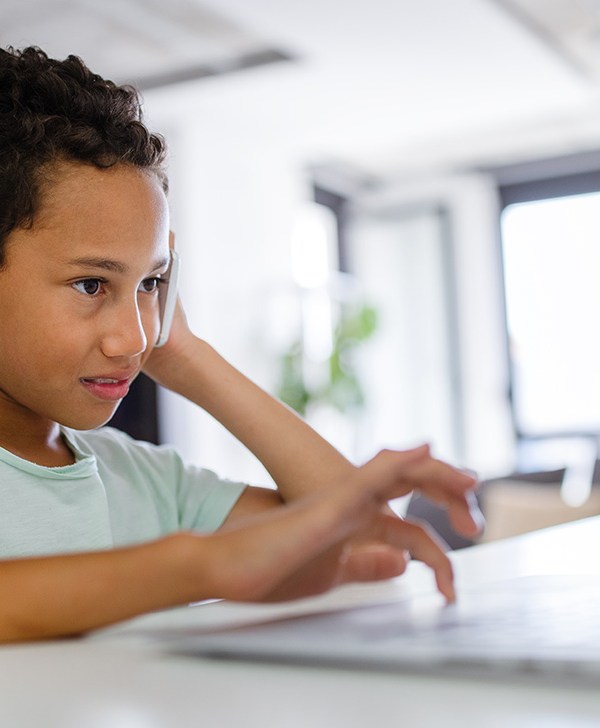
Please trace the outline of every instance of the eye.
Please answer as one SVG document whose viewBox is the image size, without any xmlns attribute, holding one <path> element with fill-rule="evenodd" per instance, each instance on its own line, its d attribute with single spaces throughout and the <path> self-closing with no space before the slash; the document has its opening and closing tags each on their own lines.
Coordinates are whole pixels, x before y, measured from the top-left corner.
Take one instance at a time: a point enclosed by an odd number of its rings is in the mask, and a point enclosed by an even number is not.
<svg viewBox="0 0 600 728">
<path fill-rule="evenodd" d="M 75 289 L 84 294 L 91 297 L 97 296 L 101 292 L 103 280 L 96 278 L 90 278 L 77 281 L 72 284 Z"/>
<path fill-rule="evenodd" d="M 145 293 L 152 293 L 158 290 L 159 285 L 165 283 L 165 279 L 158 277 L 154 277 L 143 280 L 140 286 L 140 290 Z"/>
</svg>

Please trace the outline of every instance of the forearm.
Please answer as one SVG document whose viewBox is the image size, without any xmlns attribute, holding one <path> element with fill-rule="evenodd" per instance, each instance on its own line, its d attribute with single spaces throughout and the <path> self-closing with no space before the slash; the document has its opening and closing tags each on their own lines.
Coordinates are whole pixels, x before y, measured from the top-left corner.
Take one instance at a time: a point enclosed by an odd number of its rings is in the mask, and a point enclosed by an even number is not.
<svg viewBox="0 0 600 728">
<path fill-rule="evenodd" d="M 179 534 L 147 544 L 110 551 L 5 561 L 0 561 L 0 642 L 75 635 L 147 612 L 206 598 L 211 587 L 207 584 L 205 593 L 199 578 L 190 578 L 190 543 L 198 539 L 186 534 Z M 201 564 L 196 557 L 194 564 L 197 576 L 203 574 Z"/>
<path fill-rule="evenodd" d="M 212 347 L 196 337 L 184 354 L 177 357 L 177 366 L 170 369 L 164 382 L 169 388 L 206 410 L 222 424 L 262 462 L 277 484 L 283 497 L 289 499 L 317 490 L 339 481 L 354 471 L 354 466 L 292 411 L 249 380 L 220 356 Z"/>
<path fill-rule="evenodd" d="M 424 469 L 434 481 L 441 466 L 452 481 L 461 476 L 431 458 L 426 447 L 403 453 L 383 452 L 364 466 L 353 470 L 346 482 L 282 507 L 264 494 L 260 511 L 249 506 L 244 522 L 229 525 L 210 535 L 179 533 L 151 543 L 109 551 L 6 561 L 0 561 L 0 642 L 75 635 L 151 611 L 212 597 L 248 601 L 297 598 L 318 593 L 338 583 L 388 578 L 404 571 L 407 549 L 434 569 L 440 590 L 450 599 L 454 599 L 451 564 L 434 540 L 418 526 L 382 514 L 381 505 L 390 499 L 405 495 Z M 366 551 L 348 549 L 356 535 L 371 545 Z"/>
</svg>

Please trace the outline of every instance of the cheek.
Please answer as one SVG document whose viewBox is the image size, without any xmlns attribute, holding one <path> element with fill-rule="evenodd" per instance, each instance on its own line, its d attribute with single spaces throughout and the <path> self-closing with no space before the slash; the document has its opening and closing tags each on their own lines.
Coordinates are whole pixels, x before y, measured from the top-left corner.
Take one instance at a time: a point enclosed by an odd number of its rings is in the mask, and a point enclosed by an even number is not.
<svg viewBox="0 0 600 728">
<path fill-rule="evenodd" d="M 1 347 L 12 369 L 17 373 L 40 376 L 49 381 L 57 379 L 67 371 L 77 367 L 85 357 L 86 353 L 82 344 L 81 337 L 71 331 L 68 335 L 48 329 L 38 331 L 38 337 L 34 336 L 35 331 L 29 331 L 26 336 L 20 334 Z"/>
<path fill-rule="evenodd" d="M 0 348 L 4 362 L 10 362 L 14 368 L 30 368 L 39 357 L 44 357 L 51 334 L 50 329 L 39 325 L 37 319 L 28 312 L 25 307 L 9 306 L 5 310 L 0 322 Z"/>
<path fill-rule="evenodd" d="M 148 350 L 151 351 L 158 338 L 160 330 L 160 312 L 159 310 L 158 301 L 153 301 L 146 305 L 140 308 L 140 314 L 143 328 L 148 344 Z"/>
<path fill-rule="evenodd" d="M 58 373 L 59 369 L 79 361 L 90 348 L 89 331 L 85 321 L 75 320 L 66 316 L 63 307 L 56 306 L 48 295 L 45 306 L 36 301 L 7 306 L 5 315 L 0 316 L 0 350 L 4 358 L 10 361 L 13 368 L 25 371 L 47 371 L 49 375 Z"/>
</svg>

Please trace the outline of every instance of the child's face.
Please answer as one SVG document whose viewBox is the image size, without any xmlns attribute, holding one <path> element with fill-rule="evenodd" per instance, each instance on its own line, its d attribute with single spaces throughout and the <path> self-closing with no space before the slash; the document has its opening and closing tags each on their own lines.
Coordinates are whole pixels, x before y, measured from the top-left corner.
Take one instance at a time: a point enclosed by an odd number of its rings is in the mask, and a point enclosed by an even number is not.
<svg viewBox="0 0 600 728">
<path fill-rule="evenodd" d="M 158 293 L 156 279 L 167 269 L 169 220 L 165 196 L 156 177 L 124 165 L 104 170 L 76 163 L 56 166 L 43 192 L 41 206 L 32 229 L 16 229 L 8 237 L 5 268 L 0 269 L 0 420 L 17 424 L 55 422 L 81 430 L 100 426 L 112 416 L 133 378 L 139 373 L 157 338 L 159 329 Z"/>
</svg>

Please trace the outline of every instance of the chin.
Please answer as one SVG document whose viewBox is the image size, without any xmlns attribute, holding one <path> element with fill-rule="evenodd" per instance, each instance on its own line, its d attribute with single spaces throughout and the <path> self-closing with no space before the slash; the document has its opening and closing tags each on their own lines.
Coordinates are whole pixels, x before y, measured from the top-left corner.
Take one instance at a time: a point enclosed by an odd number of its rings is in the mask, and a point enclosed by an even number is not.
<svg viewBox="0 0 600 728">
<path fill-rule="evenodd" d="M 64 417 L 57 420 L 60 425 L 74 430 L 83 431 L 97 429 L 109 423 L 119 406 L 114 406 L 108 411 L 101 413 L 88 413 L 82 416 L 73 415 Z"/>
</svg>

